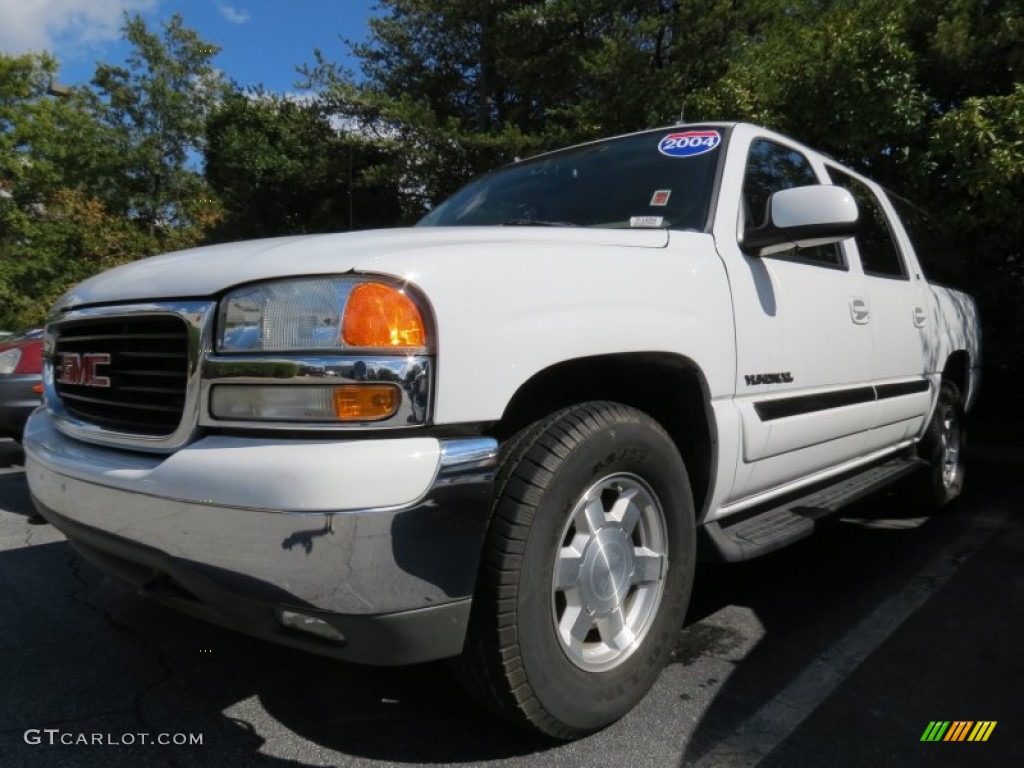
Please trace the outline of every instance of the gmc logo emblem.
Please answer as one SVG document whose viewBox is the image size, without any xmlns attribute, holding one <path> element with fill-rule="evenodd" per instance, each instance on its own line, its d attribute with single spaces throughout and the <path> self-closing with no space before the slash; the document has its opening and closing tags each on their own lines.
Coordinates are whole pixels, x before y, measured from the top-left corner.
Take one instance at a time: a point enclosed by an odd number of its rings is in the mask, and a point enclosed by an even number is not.
<svg viewBox="0 0 1024 768">
<path fill-rule="evenodd" d="M 82 386 L 107 388 L 111 386 L 109 377 L 97 375 L 97 367 L 101 365 L 108 365 L 111 359 L 108 353 L 87 353 L 83 354 L 71 353 L 60 353 L 59 373 L 57 381 L 64 384 Z"/>
</svg>

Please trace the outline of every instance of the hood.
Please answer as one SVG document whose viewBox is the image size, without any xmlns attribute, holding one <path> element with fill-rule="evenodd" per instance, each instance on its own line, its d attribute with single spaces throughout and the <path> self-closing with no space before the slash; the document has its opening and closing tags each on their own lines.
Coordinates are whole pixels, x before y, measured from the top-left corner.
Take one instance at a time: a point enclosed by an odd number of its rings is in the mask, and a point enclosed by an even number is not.
<svg viewBox="0 0 1024 768">
<path fill-rule="evenodd" d="M 427 260 L 443 259 L 445 252 L 477 250 L 482 264 L 488 259 L 488 248 L 498 245 L 517 247 L 522 245 L 663 248 L 668 244 L 668 231 L 659 229 L 601 229 L 557 227 L 422 227 L 265 239 L 196 248 L 144 259 L 109 270 L 76 286 L 60 297 L 55 310 L 113 302 L 203 298 L 212 296 L 238 284 L 260 280 L 311 274 L 339 274 L 351 271 L 403 275 Z"/>
</svg>

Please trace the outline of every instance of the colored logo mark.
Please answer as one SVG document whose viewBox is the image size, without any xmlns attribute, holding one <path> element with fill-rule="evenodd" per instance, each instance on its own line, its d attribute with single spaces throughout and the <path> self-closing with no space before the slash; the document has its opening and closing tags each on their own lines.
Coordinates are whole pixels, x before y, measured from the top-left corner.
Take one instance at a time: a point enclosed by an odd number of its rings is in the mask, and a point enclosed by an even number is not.
<svg viewBox="0 0 1024 768">
<path fill-rule="evenodd" d="M 930 721 L 920 740 L 932 742 L 939 741 L 959 742 L 968 741 L 988 741 L 998 721 Z"/>
</svg>

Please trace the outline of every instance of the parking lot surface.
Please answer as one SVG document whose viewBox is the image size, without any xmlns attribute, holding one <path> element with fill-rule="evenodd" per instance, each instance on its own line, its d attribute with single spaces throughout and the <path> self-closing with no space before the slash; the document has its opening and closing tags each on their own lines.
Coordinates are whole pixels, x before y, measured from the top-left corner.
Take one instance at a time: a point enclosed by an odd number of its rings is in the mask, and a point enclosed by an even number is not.
<svg viewBox="0 0 1024 768">
<path fill-rule="evenodd" d="M 141 599 L 79 558 L 58 531 L 27 521 L 32 511 L 17 443 L 0 440 L 0 765 L 4 768 L 63 766 L 304 766 L 477 765 L 500 766 L 830 766 L 1021 766 L 1024 738 L 1024 461 L 1021 450 L 974 450 L 965 495 L 954 508 L 925 517 L 906 486 L 860 503 L 803 543 L 756 561 L 734 566 L 699 565 L 692 606 L 671 661 L 648 697 L 621 722 L 572 744 L 554 744 L 506 726 L 477 710 L 450 679 L 443 663 L 396 669 L 357 667 L 283 648 L 208 625 Z M 986 742 L 921 742 L 930 721 L 995 721 Z"/>
</svg>

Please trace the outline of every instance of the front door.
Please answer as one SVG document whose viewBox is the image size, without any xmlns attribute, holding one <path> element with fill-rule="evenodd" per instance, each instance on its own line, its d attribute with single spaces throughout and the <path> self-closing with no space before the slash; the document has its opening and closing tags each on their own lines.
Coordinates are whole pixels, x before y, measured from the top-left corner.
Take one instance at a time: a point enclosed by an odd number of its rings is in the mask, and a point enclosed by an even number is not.
<svg viewBox="0 0 1024 768">
<path fill-rule="evenodd" d="M 866 431 L 874 424 L 875 396 L 871 381 L 874 319 L 862 274 L 850 267 L 844 250 L 836 244 L 795 250 L 764 257 L 748 256 L 739 249 L 738 238 L 715 233 L 728 270 L 734 298 L 737 352 L 736 406 L 739 414 L 742 446 L 731 503 L 750 498 L 863 455 Z M 756 138 L 749 144 L 738 206 L 741 228 L 757 226 L 763 220 L 769 195 L 785 188 L 824 183 L 823 167 L 816 169 L 802 151 L 773 138 Z"/>
</svg>

